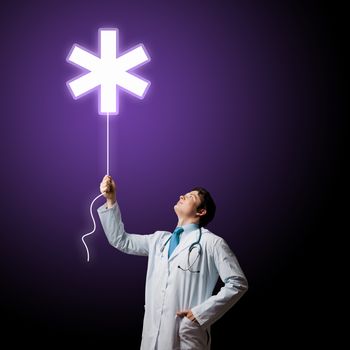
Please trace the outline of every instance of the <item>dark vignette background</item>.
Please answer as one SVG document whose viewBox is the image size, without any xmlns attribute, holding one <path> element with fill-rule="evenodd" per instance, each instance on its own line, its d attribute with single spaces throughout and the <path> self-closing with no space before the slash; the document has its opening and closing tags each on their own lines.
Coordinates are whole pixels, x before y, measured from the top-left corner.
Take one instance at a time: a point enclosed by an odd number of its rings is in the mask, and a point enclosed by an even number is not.
<svg viewBox="0 0 350 350">
<path fill-rule="evenodd" d="M 331 7 L 315 2 L 301 2 L 139 1 L 12 1 L 1 5 L 1 219 L 1 311 L 4 336 L 16 331 L 14 340 L 43 339 L 44 335 L 60 340 L 72 337 L 82 344 L 85 340 L 113 341 L 116 347 L 125 340 L 131 348 L 138 348 L 141 340 L 145 278 L 147 258 L 123 255 L 108 245 L 99 222 L 96 234 L 89 241 L 93 261 L 87 265 L 80 237 L 93 227 L 88 212 L 90 202 L 98 193 L 99 184 L 105 172 L 105 118 L 97 115 L 97 94 L 93 93 L 74 102 L 64 83 L 81 72 L 64 61 L 74 42 L 93 51 L 97 49 L 97 29 L 104 26 L 117 26 L 120 30 L 122 51 L 142 41 L 153 60 L 137 71 L 153 83 L 143 102 L 121 92 L 120 116 L 111 119 L 111 174 L 116 179 L 124 223 L 128 232 L 151 233 L 159 229 L 172 230 L 176 224 L 173 206 L 179 195 L 196 185 L 205 186 L 217 202 L 217 216 L 208 228 L 226 239 L 236 254 L 249 280 L 250 289 L 237 305 L 213 326 L 213 349 L 250 346 L 256 342 L 261 346 L 283 348 L 307 336 L 312 343 L 318 338 L 309 332 L 314 324 L 322 341 L 324 335 L 318 326 L 328 326 L 326 316 L 335 284 L 328 254 L 332 252 L 331 238 L 338 233 L 345 211 L 339 198 L 345 198 L 340 167 L 343 155 L 343 98 L 341 87 L 342 10 L 333 3 Z"/>
</svg>

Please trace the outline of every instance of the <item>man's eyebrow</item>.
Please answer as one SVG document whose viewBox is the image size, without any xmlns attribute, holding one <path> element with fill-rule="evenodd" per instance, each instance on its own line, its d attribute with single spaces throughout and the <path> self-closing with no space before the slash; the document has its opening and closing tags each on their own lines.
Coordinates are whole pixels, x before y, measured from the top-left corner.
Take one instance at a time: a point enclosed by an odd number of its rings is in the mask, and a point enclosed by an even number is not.
<svg viewBox="0 0 350 350">
<path fill-rule="evenodd" d="M 195 197 L 199 198 L 198 194 L 196 193 L 191 192 L 190 194 L 195 196 Z"/>
</svg>

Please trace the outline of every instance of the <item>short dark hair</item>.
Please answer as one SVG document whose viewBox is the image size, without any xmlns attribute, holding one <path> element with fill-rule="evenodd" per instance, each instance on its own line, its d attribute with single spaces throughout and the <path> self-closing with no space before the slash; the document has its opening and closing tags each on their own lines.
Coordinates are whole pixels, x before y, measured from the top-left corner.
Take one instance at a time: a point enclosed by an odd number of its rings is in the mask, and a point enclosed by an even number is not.
<svg viewBox="0 0 350 350">
<path fill-rule="evenodd" d="M 201 200 L 201 204 L 197 207 L 197 212 L 201 209 L 206 209 L 206 214 L 200 217 L 199 224 L 200 227 L 203 227 L 210 223 L 213 219 L 215 215 L 216 210 L 216 206 L 214 201 L 210 193 L 205 188 L 201 187 L 195 187 L 190 191 L 197 191 L 199 196 Z"/>
</svg>

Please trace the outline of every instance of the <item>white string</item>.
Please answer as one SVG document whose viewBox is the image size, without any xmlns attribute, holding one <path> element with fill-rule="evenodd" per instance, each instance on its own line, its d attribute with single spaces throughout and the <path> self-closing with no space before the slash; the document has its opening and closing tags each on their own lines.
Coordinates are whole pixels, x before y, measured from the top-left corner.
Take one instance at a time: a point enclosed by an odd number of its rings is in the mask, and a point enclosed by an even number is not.
<svg viewBox="0 0 350 350">
<path fill-rule="evenodd" d="M 87 262 L 89 262 L 90 256 L 88 247 L 84 240 L 84 238 L 94 233 L 96 228 L 96 225 L 94 217 L 92 212 L 92 208 L 93 204 L 99 197 L 103 196 L 103 194 L 101 194 L 96 197 L 95 198 L 91 203 L 90 208 L 90 215 L 92 219 L 93 223 L 94 226 L 92 231 L 88 233 L 83 235 L 82 238 L 81 238 L 86 250 L 87 256 Z"/>
<path fill-rule="evenodd" d="M 84 239 L 88 236 L 94 233 L 96 229 L 96 223 L 92 212 L 92 208 L 94 203 L 99 197 L 103 196 L 103 194 L 101 194 L 99 195 L 93 199 L 90 205 L 90 215 L 92 219 L 93 223 L 93 229 L 91 232 L 84 234 L 81 238 L 82 241 L 85 247 L 87 255 L 87 262 L 89 262 L 90 258 L 89 250 L 87 245 Z M 109 175 L 109 114 L 107 111 L 107 138 L 106 151 L 107 157 L 106 161 L 107 167 L 107 175 Z"/>
<path fill-rule="evenodd" d="M 107 138 L 106 136 L 107 142 L 106 148 L 107 158 L 106 162 L 107 166 L 107 175 L 109 175 L 109 112 L 107 112 Z"/>
</svg>

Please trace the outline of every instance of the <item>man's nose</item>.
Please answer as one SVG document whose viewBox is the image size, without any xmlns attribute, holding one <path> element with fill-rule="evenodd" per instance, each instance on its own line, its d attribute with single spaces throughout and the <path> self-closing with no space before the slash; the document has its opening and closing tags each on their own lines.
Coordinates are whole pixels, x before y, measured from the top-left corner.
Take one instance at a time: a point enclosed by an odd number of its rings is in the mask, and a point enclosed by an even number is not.
<svg viewBox="0 0 350 350">
<path fill-rule="evenodd" d="M 181 194 L 179 198 L 181 199 L 179 200 L 184 200 L 184 196 L 182 195 Z"/>
</svg>

